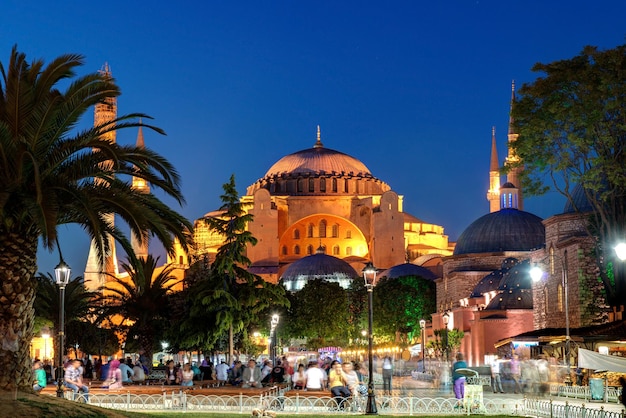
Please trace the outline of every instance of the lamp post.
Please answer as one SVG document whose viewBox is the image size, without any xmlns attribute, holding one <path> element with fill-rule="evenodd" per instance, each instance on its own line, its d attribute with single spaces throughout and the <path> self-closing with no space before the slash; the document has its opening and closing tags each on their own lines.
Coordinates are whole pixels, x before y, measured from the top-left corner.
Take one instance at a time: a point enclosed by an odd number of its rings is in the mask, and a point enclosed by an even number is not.
<svg viewBox="0 0 626 418">
<path fill-rule="evenodd" d="M 276 331 L 279 321 L 279 314 L 273 314 L 271 319 L 270 338 L 270 348 L 269 353 L 272 358 L 272 364 L 274 368 L 276 365 L 276 346 L 277 344 Z"/>
<path fill-rule="evenodd" d="M 449 315 L 447 311 L 442 315 L 442 319 L 444 324 L 444 336 L 443 334 L 444 339 L 443 343 L 444 347 L 444 356 L 446 363 L 447 363 L 449 359 L 448 340 L 448 333 Z"/>
<path fill-rule="evenodd" d="M 55 268 L 56 283 L 59 287 L 59 333 L 58 331 L 59 345 L 58 363 L 57 374 L 57 397 L 62 398 L 64 393 L 63 386 L 63 371 L 64 373 L 63 362 L 64 344 L 65 310 L 64 306 L 65 298 L 65 288 L 69 281 L 71 270 L 69 266 L 64 262 L 61 253 L 60 256 L 60 263 Z"/>
<path fill-rule="evenodd" d="M 422 363 L 423 367 L 422 368 L 422 372 L 424 373 L 426 372 L 425 365 L 425 334 L 426 320 L 422 318 L 419 322 L 420 326 L 422 341 Z"/>
<path fill-rule="evenodd" d="M 620 242 L 614 248 L 615 251 L 617 256 L 621 261 L 625 261 L 626 259 L 626 243 Z"/>
<path fill-rule="evenodd" d="M 562 270 L 562 276 L 561 278 L 564 291 L 564 303 L 566 332 L 565 343 L 565 355 L 567 374 L 564 383 L 570 387 L 572 384 L 570 373 L 570 328 L 568 286 L 568 273 L 567 250 L 564 250 L 562 257 L 554 256 L 560 259 Z M 540 281 L 544 273 L 542 269 L 536 265 L 531 268 L 530 273 L 531 277 L 534 282 Z"/>
<path fill-rule="evenodd" d="M 374 387 L 373 360 L 373 288 L 375 284 L 377 270 L 371 262 L 368 262 L 362 271 L 363 276 L 365 281 L 365 285 L 368 293 L 368 364 L 369 368 L 368 391 L 368 396 L 365 415 L 376 415 L 378 414 L 376 405 Z"/>
</svg>

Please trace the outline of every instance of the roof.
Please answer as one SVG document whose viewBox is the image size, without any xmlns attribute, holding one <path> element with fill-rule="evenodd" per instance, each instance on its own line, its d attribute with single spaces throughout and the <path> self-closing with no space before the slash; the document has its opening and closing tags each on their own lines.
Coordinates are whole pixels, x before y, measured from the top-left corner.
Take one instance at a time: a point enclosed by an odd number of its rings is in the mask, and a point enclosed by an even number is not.
<svg viewBox="0 0 626 418">
<path fill-rule="evenodd" d="M 436 279 L 437 277 L 432 271 L 424 267 L 419 266 L 411 263 L 402 263 L 404 264 L 397 265 L 385 270 L 378 275 L 381 277 L 388 277 L 389 279 L 393 279 L 403 277 L 407 277 L 411 276 L 420 277 L 424 279 L 432 281 Z"/>
<path fill-rule="evenodd" d="M 520 309 L 533 309 L 532 289 L 512 289 L 503 291 L 494 297 L 484 310 L 497 310 Z"/>
<path fill-rule="evenodd" d="M 347 174 L 371 177 L 372 175 L 368 168 L 359 160 L 351 156 L 338 151 L 320 146 L 302 150 L 286 156 L 277 161 L 266 173 L 264 177 L 268 178 L 284 174 L 288 174 L 292 175 L 296 174 L 305 175 L 325 173 L 328 174 Z"/>
<path fill-rule="evenodd" d="M 574 189 L 571 195 L 571 201 L 569 198 L 566 202 L 563 213 L 565 214 L 574 213 L 584 213 L 593 211 L 593 208 L 591 204 L 588 199 L 584 189 L 579 183 Z"/>
<path fill-rule="evenodd" d="M 541 218 L 528 212 L 507 208 L 482 216 L 465 229 L 457 241 L 453 255 L 512 251 L 530 251 L 545 246 L 545 229 Z"/>
<path fill-rule="evenodd" d="M 322 253 L 317 253 L 302 258 L 292 263 L 284 272 L 281 277 L 283 281 L 307 279 L 314 279 L 336 277 L 338 276 L 351 279 L 360 275 L 346 262 L 338 258 Z"/>
<path fill-rule="evenodd" d="M 603 324 L 576 328 L 570 328 L 570 337 L 587 341 L 609 341 L 626 340 L 626 320 L 621 320 Z M 566 328 L 545 328 L 543 329 L 535 330 L 519 334 L 510 338 L 518 340 L 547 340 L 554 338 L 562 337 L 566 335 Z"/>
</svg>

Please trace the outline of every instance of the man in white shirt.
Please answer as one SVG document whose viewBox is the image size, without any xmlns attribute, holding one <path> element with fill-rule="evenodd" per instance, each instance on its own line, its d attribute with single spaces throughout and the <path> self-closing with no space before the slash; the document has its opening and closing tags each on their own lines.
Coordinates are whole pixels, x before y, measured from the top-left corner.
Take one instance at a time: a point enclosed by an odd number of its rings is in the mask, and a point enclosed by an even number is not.
<svg viewBox="0 0 626 418">
<path fill-rule="evenodd" d="M 306 390 L 321 390 L 325 387 L 326 373 L 318 367 L 316 362 L 309 362 L 309 365 L 305 373 L 305 386 L 304 384 Z"/>
<path fill-rule="evenodd" d="M 224 385 L 228 379 L 228 372 L 229 368 L 227 364 L 226 364 L 224 360 L 223 360 L 215 367 L 216 373 L 216 378 L 220 384 L 220 385 Z"/>
</svg>

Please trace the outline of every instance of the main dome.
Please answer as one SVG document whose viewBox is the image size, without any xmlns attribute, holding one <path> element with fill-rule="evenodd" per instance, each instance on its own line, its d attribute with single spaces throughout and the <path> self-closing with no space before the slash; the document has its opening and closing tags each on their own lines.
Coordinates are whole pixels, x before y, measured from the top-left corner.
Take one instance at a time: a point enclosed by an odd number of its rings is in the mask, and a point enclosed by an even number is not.
<svg viewBox="0 0 626 418">
<path fill-rule="evenodd" d="M 539 248 L 545 245 L 545 228 L 540 218 L 533 214 L 515 209 L 503 209 L 499 211 L 490 213 L 474 221 L 459 237 L 453 255 L 511 251 L 528 251 Z"/>
<path fill-rule="evenodd" d="M 338 258 L 325 254 L 321 248 L 315 254 L 304 257 L 294 262 L 285 270 L 280 279 L 287 290 L 292 291 L 301 290 L 306 284 L 310 280 L 322 279 L 328 282 L 335 282 L 344 288 L 348 288 L 352 280 L 359 275 L 348 263 Z"/>
<path fill-rule="evenodd" d="M 347 154 L 323 146 L 318 132 L 318 138 L 313 147 L 284 156 L 271 166 L 264 176 L 247 188 L 247 195 L 253 195 L 258 189 L 267 189 L 271 195 L 345 195 L 364 194 L 379 195 L 391 189 L 387 184 L 375 178 L 363 162 Z"/>
</svg>

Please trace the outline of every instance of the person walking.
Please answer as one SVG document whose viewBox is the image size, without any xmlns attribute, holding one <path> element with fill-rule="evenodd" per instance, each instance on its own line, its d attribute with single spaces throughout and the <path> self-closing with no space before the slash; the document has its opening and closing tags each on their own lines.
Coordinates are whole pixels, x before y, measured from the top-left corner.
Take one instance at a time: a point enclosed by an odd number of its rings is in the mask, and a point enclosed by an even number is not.
<svg viewBox="0 0 626 418">
<path fill-rule="evenodd" d="M 500 393 L 504 393 L 502 386 L 501 378 L 500 373 L 500 361 L 496 355 L 491 364 L 492 386 L 493 393 L 498 393 L 498 388 Z"/>
<path fill-rule="evenodd" d="M 457 372 L 458 369 L 462 369 L 467 368 L 467 364 L 464 360 L 463 354 L 459 352 L 456 356 L 456 360 L 452 367 L 453 375 L 452 373 L 453 384 L 453 388 L 455 396 L 457 400 L 457 404 L 455 408 L 461 407 L 464 398 L 464 394 L 465 376 Z"/>
<path fill-rule="evenodd" d="M 383 385 L 383 390 L 386 395 L 391 395 L 392 383 L 393 367 L 393 363 L 391 357 L 386 356 L 383 361 L 382 369 Z"/>
</svg>

